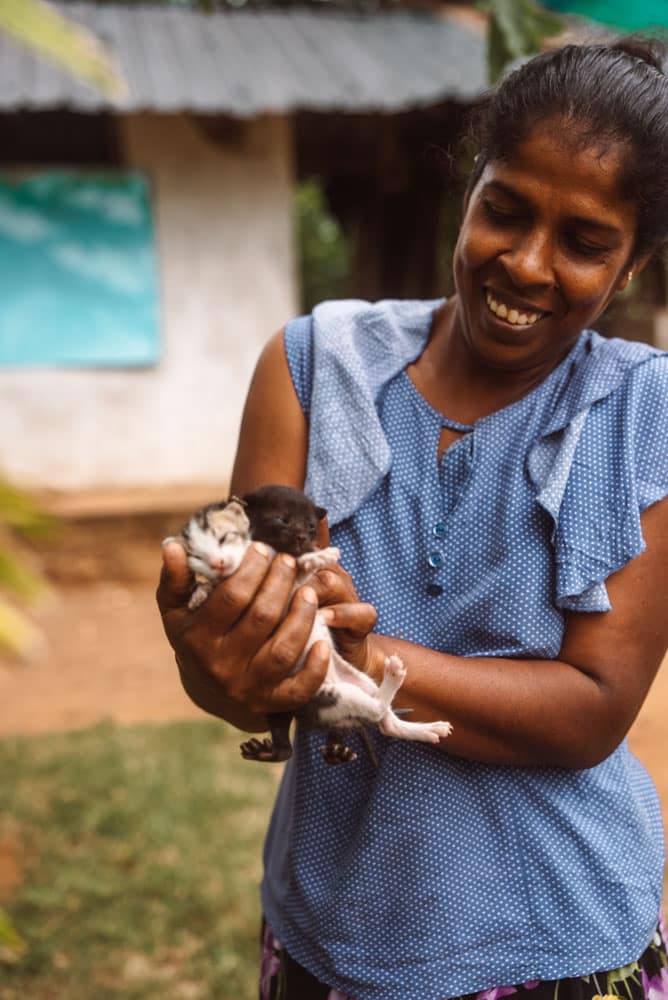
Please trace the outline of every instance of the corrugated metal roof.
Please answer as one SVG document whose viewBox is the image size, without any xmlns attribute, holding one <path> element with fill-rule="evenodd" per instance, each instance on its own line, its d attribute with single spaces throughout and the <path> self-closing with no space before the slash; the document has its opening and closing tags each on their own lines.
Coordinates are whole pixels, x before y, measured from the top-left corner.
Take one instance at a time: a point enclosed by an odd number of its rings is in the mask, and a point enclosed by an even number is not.
<svg viewBox="0 0 668 1000">
<path fill-rule="evenodd" d="M 441 16 L 403 12 L 362 13 L 309 10 L 235 10 L 206 14 L 183 9 L 148 6 L 94 5 L 81 3 L 61 5 L 60 9 L 98 34 L 114 55 L 129 85 L 129 97 L 115 103 L 23 46 L 0 33 L 0 110 L 41 110 L 65 108 L 92 113 L 98 110 L 221 113 L 244 117 L 302 109 L 325 111 L 393 111 L 432 104 L 444 99 L 471 100 L 480 94 L 486 83 L 484 40 L 474 28 Z"/>
</svg>

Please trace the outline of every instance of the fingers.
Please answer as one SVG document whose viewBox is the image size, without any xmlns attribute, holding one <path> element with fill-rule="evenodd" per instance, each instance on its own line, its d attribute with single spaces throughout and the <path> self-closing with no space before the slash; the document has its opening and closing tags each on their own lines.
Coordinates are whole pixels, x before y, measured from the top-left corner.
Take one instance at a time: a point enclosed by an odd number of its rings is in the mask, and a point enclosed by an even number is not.
<svg viewBox="0 0 668 1000">
<path fill-rule="evenodd" d="M 348 602 L 355 602 L 358 598 L 350 575 L 339 565 L 318 571 L 308 582 L 315 590 L 320 606 Z"/>
<path fill-rule="evenodd" d="M 330 544 L 330 535 L 328 521 L 326 516 L 319 521 L 316 536 L 316 543 L 318 548 L 327 548 Z"/>
<path fill-rule="evenodd" d="M 163 545 L 163 562 L 160 579 L 156 595 L 158 606 L 163 614 L 168 611 L 186 604 L 192 589 L 192 575 L 187 564 L 185 551 L 182 545 L 174 540 L 168 540 Z"/>
<path fill-rule="evenodd" d="M 310 636 L 317 611 L 317 599 L 313 590 L 308 586 L 301 589 L 295 594 L 286 617 L 272 637 L 268 645 L 268 661 L 267 676 L 282 680 L 286 674 L 293 671 L 301 656 Z"/>
<path fill-rule="evenodd" d="M 257 649 L 275 629 L 286 613 L 293 592 L 296 576 L 296 563 L 292 556 L 280 554 L 272 561 L 267 546 L 259 545 L 252 547 L 239 568 L 230 578 L 216 588 L 211 598 L 212 609 L 219 619 L 225 622 L 230 640 L 245 647 Z M 234 631 L 230 630 L 234 623 Z"/>
<path fill-rule="evenodd" d="M 226 650 L 234 657 L 236 649 L 240 663 L 245 658 L 245 665 L 232 681 L 238 699 L 249 707 L 255 714 L 295 709 L 308 700 L 317 689 L 325 675 L 329 660 L 329 643 L 320 643 L 317 650 L 310 649 L 302 665 L 300 661 L 311 634 L 317 610 L 317 601 L 314 592 L 306 587 L 295 594 L 285 618 L 268 639 L 249 657 L 249 646 L 258 636 L 248 636 L 246 619 L 226 636 Z"/>
<path fill-rule="evenodd" d="M 288 675 L 296 671 L 297 665 L 310 636 L 317 611 L 317 601 L 314 593 L 308 586 L 296 592 L 282 621 L 273 623 L 273 615 L 263 623 L 263 628 L 269 628 L 268 641 L 258 644 L 258 628 L 255 616 L 250 608 L 248 614 L 228 636 L 229 648 L 244 650 L 254 642 L 256 652 L 242 682 L 254 690 L 260 687 L 266 691 L 271 691 Z"/>
<path fill-rule="evenodd" d="M 301 669 L 294 675 L 285 678 L 276 686 L 271 697 L 272 711 L 293 711 L 302 706 L 313 697 L 324 681 L 328 667 L 331 651 L 329 643 L 324 640 L 320 640 L 312 646 Z"/>
<path fill-rule="evenodd" d="M 368 603 L 342 603 L 344 604 L 330 605 L 320 610 L 321 617 L 330 628 L 346 630 L 352 636 L 364 637 L 375 627 L 377 620 L 377 612 L 374 606 Z"/>
</svg>

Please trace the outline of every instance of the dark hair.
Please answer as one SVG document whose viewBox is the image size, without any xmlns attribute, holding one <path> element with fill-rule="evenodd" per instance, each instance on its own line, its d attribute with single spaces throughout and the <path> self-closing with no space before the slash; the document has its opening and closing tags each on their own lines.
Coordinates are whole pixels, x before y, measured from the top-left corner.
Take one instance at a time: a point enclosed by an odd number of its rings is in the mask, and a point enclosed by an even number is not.
<svg viewBox="0 0 668 1000">
<path fill-rule="evenodd" d="M 565 142 L 578 149 L 612 141 L 621 143 L 627 151 L 622 193 L 638 202 L 638 224 L 634 253 L 637 258 L 658 250 L 668 239 L 668 79 L 663 68 L 667 46 L 657 38 L 631 36 L 608 45 L 569 45 L 546 52 L 530 60 L 508 75 L 482 103 L 472 129 L 480 148 L 467 188 L 467 198 L 488 162 L 511 159 L 513 151 L 535 126 L 554 116 L 566 117 Z"/>
</svg>

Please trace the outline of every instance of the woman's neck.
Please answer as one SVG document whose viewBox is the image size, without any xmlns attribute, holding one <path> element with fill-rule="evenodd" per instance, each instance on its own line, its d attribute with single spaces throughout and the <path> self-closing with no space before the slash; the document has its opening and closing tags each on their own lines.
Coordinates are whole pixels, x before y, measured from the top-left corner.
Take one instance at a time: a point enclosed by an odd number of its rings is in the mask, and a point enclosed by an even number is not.
<svg viewBox="0 0 668 1000">
<path fill-rule="evenodd" d="M 415 386 L 433 407 L 452 419 L 469 424 L 512 403 L 526 395 L 539 385 L 555 367 L 553 362 L 549 368 L 539 367 L 529 370 L 500 370 L 489 366 L 470 350 L 456 323 L 456 301 L 452 298 L 436 311 L 429 340 L 422 354 L 408 369 L 408 373 Z"/>
</svg>

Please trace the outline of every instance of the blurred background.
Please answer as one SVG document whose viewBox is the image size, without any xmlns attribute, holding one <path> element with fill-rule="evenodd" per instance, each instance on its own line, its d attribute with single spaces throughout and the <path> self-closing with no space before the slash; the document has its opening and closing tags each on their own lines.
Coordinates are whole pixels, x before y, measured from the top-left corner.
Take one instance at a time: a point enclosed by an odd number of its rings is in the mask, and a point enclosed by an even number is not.
<svg viewBox="0 0 668 1000">
<path fill-rule="evenodd" d="M 450 263 L 472 149 L 466 138 L 466 117 L 506 66 L 546 46 L 668 26 L 668 2 L 621 2 L 489 0 L 485 5 L 401 0 L 243 0 L 133 4 L 3 0 L 0 4 L 0 515 L 0 1000 L 131 998 L 250 998 L 255 996 L 261 839 L 280 772 L 246 765 L 238 756 L 239 734 L 195 709 L 184 695 L 153 603 L 163 537 L 176 531 L 193 507 L 225 495 L 246 387 L 262 344 L 287 320 L 326 298 L 438 297 L 451 291 Z M 666 262 L 655 259 L 603 319 L 600 332 L 668 346 Z M 630 737 L 668 807 L 668 760 L 664 721 L 668 704 L 668 671 L 663 669 Z"/>
</svg>

